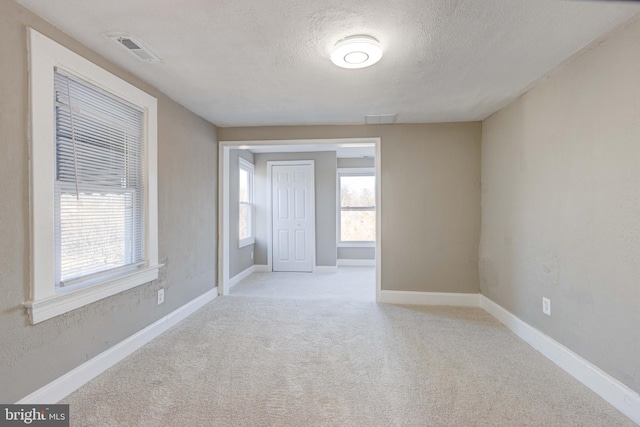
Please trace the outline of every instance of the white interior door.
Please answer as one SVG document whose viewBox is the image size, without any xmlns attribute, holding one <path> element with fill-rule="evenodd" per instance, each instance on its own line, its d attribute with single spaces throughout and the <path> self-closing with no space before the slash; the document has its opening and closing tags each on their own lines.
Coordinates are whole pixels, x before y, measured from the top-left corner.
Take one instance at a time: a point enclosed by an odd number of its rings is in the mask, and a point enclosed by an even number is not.
<svg viewBox="0 0 640 427">
<path fill-rule="evenodd" d="M 297 164 L 293 165 L 272 165 L 272 237 L 273 271 L 288 272 L 312 272 L 314 267 L 315 246 L 314 203 L 314 169 L 313 164 Z"/>
</svg>

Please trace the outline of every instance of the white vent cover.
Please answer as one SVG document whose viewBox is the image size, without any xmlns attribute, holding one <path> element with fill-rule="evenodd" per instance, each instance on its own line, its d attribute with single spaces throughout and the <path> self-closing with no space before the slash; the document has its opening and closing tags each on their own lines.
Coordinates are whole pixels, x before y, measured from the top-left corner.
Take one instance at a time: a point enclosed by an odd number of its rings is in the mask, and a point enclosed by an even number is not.
<svg viewBox="0 0 640 427">
<path fill-rule="evenodd" d="M 365 124 L 388 124 L 395 123 L 397 119 L 397 114 L 384 114 L 382 115 L 365 115 Z"/>
<path fill-rule="evenodd" d="M 152 52 L 136 39 L 128 35 L 116 34 L 118 35 L 110 34 L 106 36 L 113 40 L 126 49 L 132 54 L 139 59 L 146 62 L 160 62 L 160 58 Z"/>
</svg>

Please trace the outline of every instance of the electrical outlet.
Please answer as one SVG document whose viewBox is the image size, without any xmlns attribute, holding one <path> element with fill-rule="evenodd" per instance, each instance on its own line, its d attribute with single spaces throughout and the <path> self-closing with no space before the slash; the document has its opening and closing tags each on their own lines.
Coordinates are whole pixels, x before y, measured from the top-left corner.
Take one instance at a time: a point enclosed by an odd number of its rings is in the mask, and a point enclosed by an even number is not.
<svg viewBox="0 0 640 427">
<path fill-rule="evenodd" d="M 254 258 L 254 252 L 252 251 L 250 253 L 252 261 Z"/>
<path fill-rule="evenodd" d="M 551 304 L 550 299 L 543 297 L 542 299 L 543 301 L 542 305 L 543 313 L 549 316 L 551 316 Z"/>
<path fill-rule="evenodd" d="M 159 305 L 164 303 L 164 289 L 159 289 L 157 295 L 157 304 Z"/>
</svg>

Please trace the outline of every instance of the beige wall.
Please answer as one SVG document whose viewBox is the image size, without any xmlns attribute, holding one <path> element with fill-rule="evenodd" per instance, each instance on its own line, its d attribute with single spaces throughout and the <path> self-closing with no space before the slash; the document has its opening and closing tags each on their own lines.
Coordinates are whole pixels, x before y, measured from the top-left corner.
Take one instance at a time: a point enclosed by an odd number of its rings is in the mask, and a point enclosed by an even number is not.
<svg viewBox="0 0 640 427">
<path fill-rule="evenodd" d="M 611 38 L 570 63 L 514 103 L 486 120 L 483 126 L 482 166 L 482 234 L 480 250 L 481 289 L 483 294 L 585 358 L 636 391 L 640 392 L 640 46 L 640 20 L 617 32 Z M 543 296 L 551 299 L 552 317 L 543 315 L 540 304 Z"/>
<path fill-rule="evenodd" d="M 480 156 L 481 122 L 466 123 L 356 126 L 324 126 L 225 128 L 218 129 L 219 139 L 223 141 L 367 137 L 381 137 L 382 247 L 382 288 L 388 290 L 477 293 L 479 289 L 477 260 L 480 228 Z"/>
<path fill-rule="evenodd" d="M 0 306 L 0 402 L 12 403 L 41 387 L 215 286 L 216 232 L 217 141 L 215 127 L 201 119 L 142 82 L 119 69 L 12 1 L 2 0 L 0 4 L 0 130 L 0 197 Z M 26 26 L 30 26 L 158 98 L 158 132 L 159 259 L 165 264 L 158 280 L 32 326 L 21 306 L 29 298 L 29 240 L 28 107 L 27 103 L 28 87 Z M 166 287 L 166 303 L 157 307 L 155 300 L 156 289 Z"/>
</svg>

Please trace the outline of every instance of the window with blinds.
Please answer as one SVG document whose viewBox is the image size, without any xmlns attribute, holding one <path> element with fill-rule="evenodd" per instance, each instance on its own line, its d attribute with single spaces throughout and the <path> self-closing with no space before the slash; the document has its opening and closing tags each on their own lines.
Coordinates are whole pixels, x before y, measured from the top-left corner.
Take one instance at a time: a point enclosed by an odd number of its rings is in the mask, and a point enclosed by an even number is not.
<svg viewBox="0 0 640 427">
<path fill-rule="evenodd" d="M 55 196 L 54 201 L 56 286 L 70 285 L 89 278 L 141 265 L 144 261 L 144 190 L 143 185 L 145 114 L 143 110 L 91 84 L 56 68 L 54 78 L 55 104 Z"/>
</svg>

